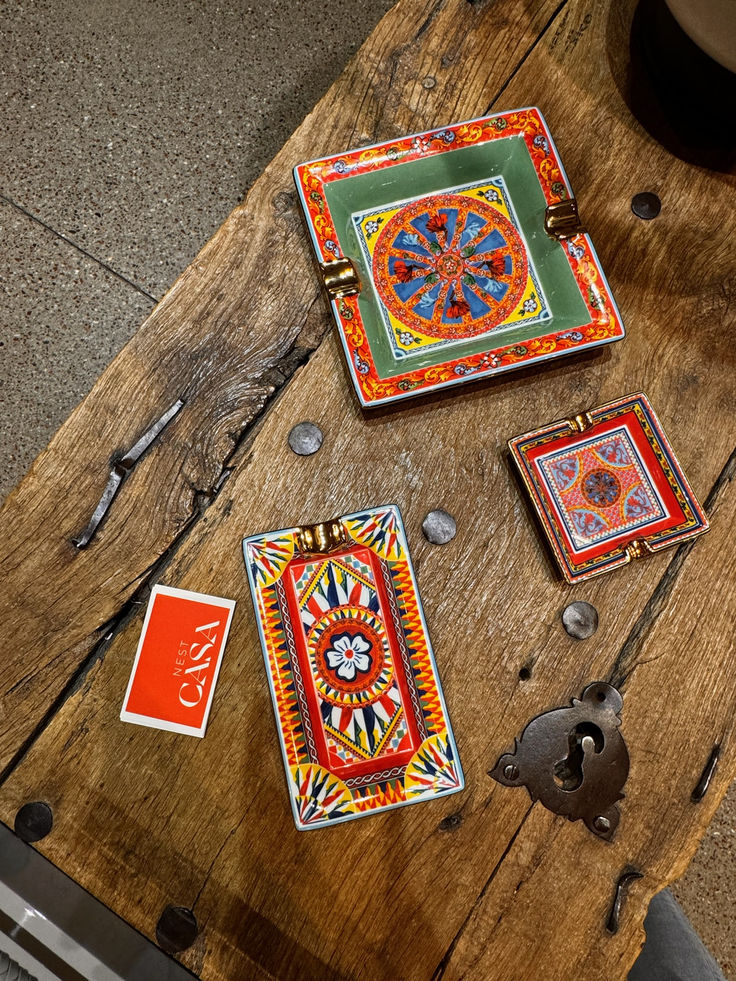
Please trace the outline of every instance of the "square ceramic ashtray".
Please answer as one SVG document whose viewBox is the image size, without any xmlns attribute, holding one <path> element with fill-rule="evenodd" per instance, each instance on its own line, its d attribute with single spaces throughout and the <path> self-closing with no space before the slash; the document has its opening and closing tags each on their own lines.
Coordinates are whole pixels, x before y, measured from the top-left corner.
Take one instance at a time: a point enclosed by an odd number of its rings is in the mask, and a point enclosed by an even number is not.
<svg viewBox="0 0 736 981">
<path fill-rule="evenodd" d="M 627 396 L 571 418 L 562 420 L 511 439 L 508 445 L 566 582 L 574 583 L 611 570 L 642 556 L 681 543 L 708 530 L 708 521 L 682 471 L 669 442 L 646 396 L 641 393 Z"/>
<path fill-rule="evenodd" d="M 580 224 L 572 191 L 544 119 L 537 108 L 527 108 L 454 125 L 298 165 L 293 172 L 357 394 L 363 406 L 374 406 L 603 345 L 624 337 L 623 324 L 591 241 Z"/>
</svg>

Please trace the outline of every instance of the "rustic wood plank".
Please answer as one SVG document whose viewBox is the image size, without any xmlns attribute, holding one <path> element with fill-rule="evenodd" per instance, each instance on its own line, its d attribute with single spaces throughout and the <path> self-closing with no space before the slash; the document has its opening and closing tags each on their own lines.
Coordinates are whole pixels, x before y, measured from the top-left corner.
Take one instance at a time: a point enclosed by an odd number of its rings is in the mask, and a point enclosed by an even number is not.
<svg viewBox="0 0 736 981">
<path fill-rule="evenodd" d="M 736 645 L 726 629 L 736 613 L 736 596 L 721 584 L 736 577 L 736 558 L 722 555 L 724 538 L 732 534 L 736 512 L 736 454 L 711 501 L 713 533 L 700 550 L 683 551 L 662 610 L 624 647 L 612 669 L 605 663 L 606 677 L 618 684 L 624 695 L 624 727 L 631 755 L 631 771 L 623 804 L 627 824 L 610 848 L 603 848 L 589 835 L 572 833 L 565 821 L 536 806 L 522 823 L 499 869 L 490 874 L 468 919 L 458 933 L 437 977 L 445 978 L 534 977 L 531 971 L 516 975 L 522 944 L 526 964 L 544 964 L 544 977 L 592 979 L 625 977 L 644 939 L 642 924 L 652 894 L 683 873 L 736 770 L 733 722 L 736 699 Z M 644 877 L 630 886 L 616 936 L 604 929 L 620 875 L 629 867 L 640 871 Z M 697 805 L 690 798 L 715 743 L 722 745 L 725 758 L 705 799 Z M 703 644 L 717 646 L 719 657 L 701 657 Z"/>
<path fill-rule="evenodd" d="M 421 419 L 393 417 L 373 432 L 382 448 L 390 435 L 395 463 L 388 473 L 357 439 L 358 419 L 339 420 L 349 403 L 325 406 L 318 418 L 328 437 L 319 458 L 287 458 L 271 481 L 265 482 L 261 440 L 278 452 L 306 397 L 340 379 L 340 356 L 333 341 L 317 356 L 322 372 L 303 371 L 253 446 L 254 462 L 228 488 L 167 575 L 165 581 L 215 589 L 239 601 L 207 738 L 201 742 L 122 725 L 116 720 L 141 621 L 135 619 L 4 788 L 3 817 L 31 796 L 50 800 L 56 817 L 55 832 L 40 844 L 46 854 L 149 934 L 163 904 L 193 905 L 204 934 L 185 962 L 204 977 L 227 978 L 244 974 L 251 957 L 276 977 L 427 977 L 441 964 L 447 976 L 524 977 L 562 930 L 569 943 L 544 965 L 549 978 L 621 977 L 636 952 L 646 898 L 681 868 L 733 772 L 733 748 L 722 730 L 736 703 L 730 669 L 734 655 L 717 640 L 735 611 L 716 586 L 734 570 L 718 562 L 735 508 L 733 485 L 724 479 L 710 534 L 681 559 L 661 555 L 649 563 L 588 585 L 584 595 L 602 611 L 602 626 L 591 643 L 575 643 L 560 628 L 558 611 L 575 592 L 552 581 L 506 470 L 494 460 L 500 445 L 490 438 L 469 446 L 462 432 L 480 432 L 489 406 L 479 398 L 437 420 L 459 448 L 453 469 L 440 466 L 449 446 L 443 440 L 427 464 L 412 437 Z M 284 501 L 291 521 L 301 510 L 293 489 L 316 483 L 305 504 L 307 518 L 320 517 L 326 496 L 335 512 L 360 503 L 361 488 L 344 488 L 344 473 L 367 472 L 367 500 L 385 499 L 391 487 L 403 486 L 400 496 L 468 783 L 466 794 L 313 834 L 296 833 L 291 822 L 265 679 L 238 547 L 244 523 L 273 523 Z M 610 847 L 537 806 L 531 813 L 526 793 L 498 788 L 484 773 L 529 717 L 576 694 L 588 680 L 615 674 L 625 693 L 624 730 L 633 760 L 618 840 Z M 478 515 L 453 508 L 461 520 L 457 543 L 440 550 L 422 541 L 418 528 L 428 502 L 446 504 L 459 489 L 482 508 Z M 647 875 L 632 891 L 618 937 L 610 939 L 602 928 L 617 878 L 629 862 Z M 718 783 L 699 808 L 688 797 L 714 739 L 725 743 Z M 681 569 L 656 618 L 642 598 L 674 561 Z M 689 678 L 681 704 L 659 693 L 679 673 Z M 499 956 L 497 972 L 484 960 L 474 975 L 471 969 L 485 938 Z M 439 830 L 440 819 L 458 811 L 464 820 L 453 832 Z M 510 390 L 500 405 L 505 418 L 519 404 Z M 699 643 L 691 638 L 697 622 L 711 625 Z M 520 683 L 518 668 L 532 664 L 532 678 Z M 478 564 L 488 576 L 488 588 L 477 588 Z M 355 882 L 346 884 L 344 869 L 354 869 Z"/>
<path fill-rule="evenodd" d="M 736 768 L 731 725 L 736 702 L 733 635 L 733 559 L 736 375 L 728 328 L 733 322 L 734 269 L 723 215 L 725 178 L 685 165 L 654 144 L 629 115 L 620 92 L 620 50 L 627 32 L 620 6 L 571 0 L 503 93 L 505 105 L 540 102 L 549 120 L 628 326 L 628 338 L 603 354 L 368 416 L 361 414 L 347 385 L 337 341 L 330 335 L 265 416 L 255 437 L 232 458 L 233 475 L 159 578 L 170 583 L 235 597 L 239 601 L 206 738 L 201 741 L 119 724 L 118 714 L 140 627 L 140 613 L 133 615 L 1 789 L 0 817 L 8 822 L 23 801 L 42 797 L 54 806 L 55 829 L 39 846 L 47 856 L 150 936 L 162 907 L 170 902 L 193 907 L 203 932 L 183 961 L 206 978 L 247 977 L 255 968 L 275 977 L 529 978 L 592 979 L 624 977 L 638 949 L 647 899 L 683 868 Z M 310 834 L 294 831 L 239 544 L 245 533 L 325 518 L 392 499 L 401 505 L 467 781 L 464 794 Z M 708 496 L 713 531 L 695 544 L 572 589 L 555 580 L 503 452 L 506 436 L 641 387 L 651 396 L 700 499 Z M 490 780 L 485 773 L 533 714 L 561 704 L 597 678 L 612 678 L 624 691 L 623 731 L 633 760 L 618 835 L 611 846 Z M 599 608 L 602 624 L 591 642 L 575 642 L 562 631 L 558 614 L 571 598 L 585 598 Z M 306 409 L 327 436 L 318 456 L 300 459 L 287 451 L 286 435 Z M 459 534 L 449 546 L 433 547 L 420 536 L 421 520 L 435 506 L 444 506 L 458 518 Z M 631 863 L 646 876 L 631 889 L 618 935 L 603 928 L 619 873 Z M 690 793 L 715 741 L 724 744 L 717 780 L 702 805 L 691 804 Z M 642 224 L 629 211 L 633 192 L 655 189 L 665 202 L 660 219 Z M 439 822 L 453 812 L 463 819 L 445 832 Z"/>
<path fill-rule="evenodd" d="M 228 472 L 230 454 L 293 371 L 320 342 L 329 324 L 292 185 L 291 167 L 299 161 L 339 148 L 482 113 L 534 42 L 558 4 L 556 0 L 470 4 L 464 0 L 405 1 L 386 16 L 349 66 L 266 170 L 249 195 L 187 269 L 34 464 L 31 472 L 6 502 L 0 516 L 0 553 L 5 584 L 0 600 L 0 626 L 6 658 L 0 717 L 0 769 L 10 766 L 43 718 L 74 684 L 75 675 L 157 561 L 199 517 Z M 70 541 L 84 528 L 101 495 L 113 460 L 131 447 L 148 426 L 180 397 L 187 404 L 129 478 L 91 546 L 78 552 Z"/>
</svg>

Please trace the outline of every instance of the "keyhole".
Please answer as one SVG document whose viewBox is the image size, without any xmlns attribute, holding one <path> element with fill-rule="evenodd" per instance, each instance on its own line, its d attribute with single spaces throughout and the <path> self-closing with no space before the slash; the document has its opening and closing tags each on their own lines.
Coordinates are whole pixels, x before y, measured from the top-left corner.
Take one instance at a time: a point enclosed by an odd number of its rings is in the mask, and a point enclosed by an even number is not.
<svg viewBox="0 0 736 981">
<path fill-rule="evenodd" d="M 602 751 L 604 744 L 603 734 L 599 727 L 589 722 L 582 722 L 568 734 L 569 753 L 566 758 L 555 764 L 554 769 L 554 778 L 557 785 L 564 791 L 569 792 L 577 790 L 581 786 L 583 779 L 583 760 L 593 752 L 598 753 Z"/>
</svg>

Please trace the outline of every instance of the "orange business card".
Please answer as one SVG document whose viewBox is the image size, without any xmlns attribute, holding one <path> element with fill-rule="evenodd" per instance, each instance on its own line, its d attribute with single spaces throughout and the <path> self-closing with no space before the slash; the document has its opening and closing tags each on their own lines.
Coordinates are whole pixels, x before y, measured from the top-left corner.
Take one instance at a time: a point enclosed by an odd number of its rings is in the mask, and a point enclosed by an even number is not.
<svg viewBox="0 0 736 981">
<path fill-rule="evenodd" d="M 203 737 L 205 730 L 224 649 L 236 601 L 156 584 L 152 591 L 120 718 L 124 721 L 155 728 Z"/>
</svg>

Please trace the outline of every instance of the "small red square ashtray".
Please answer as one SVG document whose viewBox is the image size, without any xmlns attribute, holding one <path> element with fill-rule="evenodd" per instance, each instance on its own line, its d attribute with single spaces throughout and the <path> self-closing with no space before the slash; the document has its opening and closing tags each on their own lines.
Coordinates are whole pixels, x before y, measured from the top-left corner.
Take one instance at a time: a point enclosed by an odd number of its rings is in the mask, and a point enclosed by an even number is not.
<svg viewBox="0 0 736 981">
<path fill-rule="evenodd" d="M 511 439 L 508 445 L 567 583 L 575 583 L 624 565 L 633 559 L 685 541 L 708 530 L 708 520 L 685 477 L 668 440 L 645 394 L 629 395 L 567 420 L 562 420 Z"/>
</svg>

